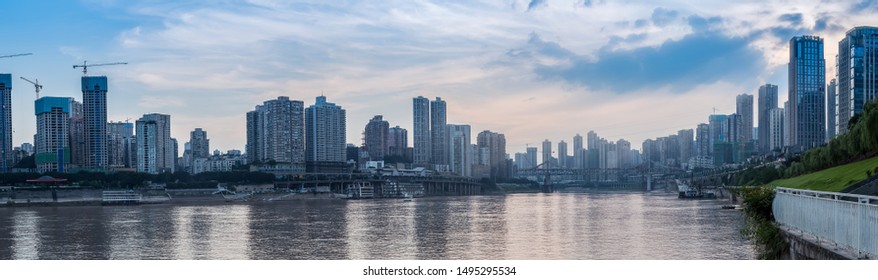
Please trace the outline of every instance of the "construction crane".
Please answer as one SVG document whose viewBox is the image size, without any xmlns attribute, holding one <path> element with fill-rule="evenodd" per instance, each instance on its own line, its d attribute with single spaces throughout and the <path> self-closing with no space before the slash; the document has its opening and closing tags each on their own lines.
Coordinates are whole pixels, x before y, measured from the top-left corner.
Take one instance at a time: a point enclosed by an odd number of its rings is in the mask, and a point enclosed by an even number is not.
<svg viewBox="0 0 878 280">
<path fill-rule="evenodd" d="M 32 53 L 24 53 L 20 54 L 6 55 L 0 56 L 0 58 L 5 58 L 14 57 L 23 56 L 32 55 Z"/>
<path fill-rule="evenodd" d="M 20 77 L 21 79 L 26 81 L 34 85 L 35 86 L 36 98 L 37 99 L 39 99 L 39 94 L 43 86 L 40 83 L 39 85 L 38 79 L 35 79 L 35 81 L 32 81 L 23 77 Z"/>
<path fill-rule="evenodd" d="M 125 62 L 121 62 L 107 63 L 93 64 L 89 64 L 85 61 L 80 65 L 73 65 L 73 69 L 80 68 L 80 66 L 83 70 L 83 76 L 87 76 L 87 68 L 90 67 L 102 66 L 115 65 L 125 65 L 129 63 Z"/>
</svg>

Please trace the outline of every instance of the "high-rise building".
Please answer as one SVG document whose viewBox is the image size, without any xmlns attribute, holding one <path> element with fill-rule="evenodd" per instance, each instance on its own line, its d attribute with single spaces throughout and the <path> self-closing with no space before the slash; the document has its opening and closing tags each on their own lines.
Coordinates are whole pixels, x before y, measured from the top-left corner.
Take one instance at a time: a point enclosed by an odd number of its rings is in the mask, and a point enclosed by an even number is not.
<svg viewBox="0 0 878 280">
<path fill-rule="evenodd" d="M 370 159 L 376 161 L 384 160 L 385 154 L 388 154 L 389 126 L 389 122 L 383 120 L 383 116 L 379 115 L 375 115 L 366 125 L 364 133 L 364 150 L 369 153 Z"/>
<path fill-rule="evenodd" d="M 634 166 L 630 159 L 631 146 L 630 142 L 624 139 L 620 139 L 616 141 L 617 161 L 617 168 L 628 168 Z"/>
<path fill-rule="evenodd" d="M 791 131 L 789 123 L 790 117 L 790 100 L 784 102 L 783 111 L 782 110 L 783 118 L 783 124 L 782 128 L 783 132 L 782 135 L 783 147 L 788 147 L 792 145 L 791 140 Z"/>
<path fill-rule="evenodd" d="M 85 124 L 84 120 L 83 107 L 82 103 L 70 98 L 70 120 L 69 124 L 70 130 L 69 134 L 71 155 L 70 168 L 80 168 L 85 166 L 86 141 L 85 140 Z"/>
<path fill-rule="evenodd" d="M 526 168 L 535 168 L 537 165 L 537 148 L 535 147 L 527 147 L 526 150 L 526 158 L 527 164 Z"/>
<path fill-rule="evenodd" d="M 70 161 L 69 137 L 70 103 L 70 98 L 64 97 L 51 97 L 45 96 L 35 101 L 35 114 L 37 119 L 36 136 L 35 142 L 36 144 L 35 162 L 38 172 L 42 173 L 47 172 L 67 172 L 66 166 Z"/>
<path fill-rule="evenodd" d="M 679 140 L 679 158 L 681 163 L 688 163 L 693 156 L 694 144 L 694 129 L 685 129 L 683 130 L 679 130 L 677 135 Z"/>
<path fill-rule="evenodd" d="M 12 82 L 12 78 L 11 74 L 0 74 L 0 109 L 3 109 L 0 113 L 0 173 L 6 173 L 10 172 L 14 164 L 12 161 L 13 156 L 12 131 L 12 100 L 11 96 Z"/>
<path fill-rule="evenodd" d="M 778 86 L 770 84 L 766 84 L 761 86 L 760 86 L 758 94 L 758 136 L 759 134 L 758 145 L 760 153 L 767 153 L 771 150 L 770 148 L 768 134 L 769 118 L 768 114 L 771 109 L 778 108 Z"/>
<path fill-rule="evenodd" d="M 567 144 L 565 141 L 561 140 L 558 144 L 558 167 L 561 168 L 568 168 L 567 163 Z"/>
<path fill-rule="evenodd" d="M 209 140 L 206 132 L 201 128 L 197 128 L 190 132 L 190 138 L 189 142 L 185 143 L 184 146 L 183 162 L 181 164 L 183 167 L 190 168 L 194 166 L 194 161 L 201 159 L 207 159 L 211 156 L 210 153 Z M 195 174 L 194 170 L 190 171 Z"/>
<path fill-rule="evenodd" d="M 470 152 L 471 142 L 471 129 L 469 125 L 460 125 L 448 124 L 446 129 L 449 152 L 448 156 L 449 166 L 451 172 L 461 176 L 470 177 L 472 176 L 472 170 L 473 160 L 471 157 L 472 153 Z"/>
<path fill-rule="evenodd" d="M 306 127 L 306 161 L 311 172 L 342 172 L 346 170 L 345 159 L 346 127 L 346 111 L 341 107 L 333 103 L 326 102 L 326 96 L 320 96 L 316 98 L 316 103 L 305 110 Z"/>
<path fill-rule="evenodd" d="M 388 141 L 387 145 L 388 149 L 388 154 L 392 156 L 402 157 L 405 158 L 406 156 L 406 152 L 408 147 L 407 130 L 398 126 L 396 126 L 388 129 Z"/>
<path fill-rule="evenodd" d="M 585 156 L 583 142 L 583 138 L 580 134 L 576 134 L 573 139 L 573 156 L 574 160 L 572 168 L 579 169 L 583 169 L 585 166 L 584 158 Z"/>
<path fill-rule="evenodd" d="M 836 79 L 832 79 L 828 85 L 826 90 L 827 94 L 826 98 L 827 104 L 827 114 L 826 141 L 828 141 L 835 137 L 837 129 L 837 116 L 838 110 L 837 103 L 837 89 L 838 87 Z"/>
<path fill-rule="evenodd" d="M 753 140 L 753 104 L 753 96 L 748 94 L 741 94 L 736 97 L 736 112 L 741 118 L 739 126 L 740 126 L 740 135 L 738 135 L 738 142 L 746 143 Z"/>
<path fill-rule="evenodd" d="M 107 126 L 108 136 L 107 134 L 108 148 L 108 166 L 112 168 L 129 168 L 134 165 L 130 162 L 136 158 L 130 154 L 134 136 L 134 124 L 127 122 L 110 122 Z"/>
<path fill-rule="evenodd" d="M 434 165 L 448 165 L 447 156 L 446 128 L 447 121 L 446 118 L 446 102 L 437 96 L 435 100 L 430 102 L 430 129 L 432 142 L 431 147 L 431 160 Z"/>
<path fill-rule="evenodd" d="M 487 130 L 486 130 L 478 134 L 477 141 L 478 148 L 487 148 L 489 151 L 489 159 L 488 164 L 490 167 L 490 173 L 492 178 L 506 178 L 509 176 L 506 164 L 506 144 L 505 135 Z"/>
<path fill-rule="evenodd" d="M 848 124 L 851 118 L 855 115 L 863 112 L 865 103 L 874 100 L 878 94 L 878 60 L 878 27 L 861 26 L 852 28 L 839 43 L 837 59 L 838 105 L 838 134 L 847 132 Z M 822 60 L 822 51 L 820 59 Z"/>
<path fill-rule="evenodd" d="M 711 156 L 713 147 L 710 144 L 710 134 L 711 130 L 708 124 L 702 123 L 697 125 L 695 133 L 696 140 L 695 141 L 695 159 L 692 166 L 694 168 L 708 168 L 713 166 L 713 160 Z"/>
<path fill-rule="evenodd" d="M 271 162 L 288 164 L 292 173 L 300 173 L 305 171 L 305 131 L 304 106 L 302 101 L 292 100 L 285 96 L 281 96 L 274 100 L 265 101 L 262 105 L 257 105 L 255 110 L 247 113 L 247 152 L 249 162 Z"/>
<path fill-rule="evenodd" d="M 788 108 L 789 114 L 788 122 L 790 134 L 790 144 L 797 149 L 807 149 L 824 144 L 825 134 L 825 67 L 823 39 L 816 36 L 805 35 L 794 37 L 790 40 L 789 81 L 789 90 L 788 99 L 790 103 Z"/>
<path fill-rule="evenodd" d="M 81 78 L 82 91 L 83 95 L 83 116 L 85 148 L 84 153 L 85 159 L 83 168 L 101 170 L 106 170 L 108 166 L 107 137 L 107 102 L 108 82 L 106 76 L 86 76 Z"/>
<path fill-rule="evenodd" d="M 543 164 L 545 168 L 552 167 L 548 165 L 550 165 L 552 160 L 552 147 L 551 143 L 552 142 L 547 139 L 542 142 L 542 164 Z"/>
<path fill-rule="evenodd" d="M 785 146 L 785 121 L 786 115 L 783 108 L 775 108 L 770 110 L 768 114 L 769 120 L 768 131 L 769 149 L 773 151 L 781 149 Z"/>
<path fill-rule="evenodd" d="M 432 146 L 430 128 L 431 124 L 430 119 L 430 101 L 426 97 L 419 96 L 413 99 L 413 161 L 415 165 L 426 166 L 431 162 L 431 144 Z"/>
<path fill-rule="evenodd" d="M 146 114 L 135 122 L 136 130 L 137 160 L 137 171 L 141 172 L 154 174 L 165 173 L 173 173 L 175 169 L 176 156 L 170 134 L 170 115 L 154 113 Z"/>
<path fill-rule="evenodd" d="M 728 136 L 723 133 L 728 131 L 724 129 L 724 123 L 728 120 L 728 115 L 720 115 L 714 114 L 709 116 L 709 124 L 708 128 L 710 129 L 709 148 L 709 155 L 713 154 L 714 145 L 721 142 L 728 142 Z"/>
</svg>

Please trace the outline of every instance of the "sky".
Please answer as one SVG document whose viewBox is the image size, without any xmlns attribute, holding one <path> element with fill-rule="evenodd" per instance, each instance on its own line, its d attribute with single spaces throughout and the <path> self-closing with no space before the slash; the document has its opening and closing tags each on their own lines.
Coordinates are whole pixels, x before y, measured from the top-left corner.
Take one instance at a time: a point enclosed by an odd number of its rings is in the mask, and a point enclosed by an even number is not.
<svg viewBox="0 0 878 280">
<path fill-rule="evenodd" d="M 875 25 L 878 1 L 694 1 L 526 0 L 502 1 L 261 1 L 126 1 L 104 0 L 58 1 L 3 1 L 4 13 L 0 30 L 4 37 L 0 55 L 30 53 L 34 55 L 0 59 L 0 72 L 13 74 L 13 143 L 34 142 L 33 86 L 18 78 L 38 79 L 44 86 L 40 96 L 69 96 L 81 101 L 80 70 L 71 68 L 73 64 L 127 62 L 122 65 L 89 68 L 89 74 L 109 76 L 108 120 L 133 122 L 147 112 L 170 114 L 172 135 L 183 145 L 195 127 L 207 130 L 212 150 L 245 149 L 245 113 L 266 100 L 287 96 L 310 106 L 320 94 L 347 110 L 347 142 L 361 145 L 363 128 L 372 116 L 381 115 L 392 124 L 408 129 L 411 144 L 413 96 L 446 99 L 448 124 L 471 124 L 473 136 L 485 129 L 506 134 L 507 153 L 523 152 L 526 146 L 539 146 L 543 140 L 572 142 L 572 136 L 592 130 L 611 141 L 626 139 L 638 150 L 643 140 L 672 134 L 706 122 L 710 113 L 734 114 L 736 94 L 756 94 L 760 84 L 779 84 L 780 105 L 787 99 L 787 68 L 790 37 L 808 34 L 824 38 L 828 81 L 834 77 L 838 42 L 853 26 Z"/>
</svg>

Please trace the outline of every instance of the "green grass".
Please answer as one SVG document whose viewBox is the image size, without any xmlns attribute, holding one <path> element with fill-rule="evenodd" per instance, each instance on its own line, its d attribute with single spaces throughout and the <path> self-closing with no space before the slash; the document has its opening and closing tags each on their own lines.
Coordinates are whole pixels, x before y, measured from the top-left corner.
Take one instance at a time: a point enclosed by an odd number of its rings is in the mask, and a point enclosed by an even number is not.
<svg viewBox="0 0 878 280">
<path fill-rule="evenodd" d="M 847 187 L 863 180 L 867 178 L 866 170 L 875 170 L 878 165 L 878 157 L 873 157 L 868 159 L 815 172 L 791 178 L 775 180 L 767 185 L 771 187 L 783 187 L 801 189 L 807 189 L 821 191 L 839 192 Z"/>
</svg>

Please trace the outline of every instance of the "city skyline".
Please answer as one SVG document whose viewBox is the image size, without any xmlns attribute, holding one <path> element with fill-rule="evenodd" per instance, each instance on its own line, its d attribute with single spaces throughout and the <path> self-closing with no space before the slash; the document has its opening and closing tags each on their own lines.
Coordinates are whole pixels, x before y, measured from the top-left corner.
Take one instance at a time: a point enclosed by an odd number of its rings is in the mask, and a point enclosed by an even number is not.
<svg viewBox="0 0 878 280">
<path fill-rule="evenodd" d="M 4 33 L 19 39 L 13 47 L 2 48 L 2 54 L 31 52 L 35 55 L 0 60 L 0 72 L 13 74 L 13 146 L 32 142 L 36 120 L 33 111 L 33 87 L 15 77 L 38 78 L 45 86 L 42 95 L 81 99 L 79 73 L 70 67 L 85 60 L 99 62 L 127 61 L 129 65 L 92 69 L 89 75 L 108 76 L 107 121 L 133 120 L 148 112 L 173 115 L 172 136 L 183 140 L 194 127 L 211 132 L 215 150 L 245 149 L 245 114 L 263 101 L 287 95 L 293 100 L 312 100 L 323 90 L 326 96 L 349 111 L 346 143 L 361 144 L 356 138 L 373 115 L 383 115 L 390 122 L 412 131 L 410 99 L 416 96 L 441 96 L 448 104 L 447 123 L 469 123 L 473 131 L 496 130 L 506 135 L 508 153 L 520 152 L 549 138 L 553 143 L 593 130 L 607 139 L 625 139 L 633 143 L 697 126 L 717 107 L 722 115 L 735 112 L 734 96 L 743 93 L 755 95 L 760 84 L 779 84 L 779 104 L 785 101 L 789 38 L 813 34 L 826 40 L 825 59 L 832 61 L 847 30 L 870 23 L 867 16 L 878 8 L 870 2 L 831 3 L 823 5 L 770 3 L 761 8 L 719 3 L 667 3 L 664 7 L 588 1 L 573 5 L 565 2 L 539 1 L 496 4 L 441 5 L 424 2 L 393 4 L 391 10 L 374 3 L 343 7 L 330 4 L 228 4 L 216 5 L 159 3 L 122 5 L 117 3 L 88 1 L 56 4 L 37 16 L 26 12 L 39 3 L 10 3 L 11 24 L 0 27 Z M 683 70 L 667 71 L 651 57 L 669 57 L 682 64 L 692 63 L 700 73 Z M 502 21 L 497 25 L 466 25 L 468 19 L 489 18 Z M 641 58 L 646 69 L 628 73 L 619 71 Z M 642 123 L 642 113 L 655 116 L 652 120 L 665 122 L 660 127 Z M 835 76 L 834 62 L 826 64 L 826 81 Z M 722 67 L 729 59 L 750 59 L 741 65 Z M 38 23 L 47 19 L 71 22 L 68 26 Z M 324 35 L 310 30 L 329 26 L 335 31 Z M 402 38 L 395 47 L 386 43 L 384 38 Z M 598 66 L 611 71 L 609 76 L 593 72 Z M 94 14 L 86 20 L 76 16 L 77 12 Z M 415 19 L 406 15 L 421 12 L 423 17 Z M 723 5 L 733 5 L 739 9 L 723 9 Z M 448 18 L 456 12 L 467 16 Z M 352 39 L 341 45 L 337 39 Z M 27 31 L 16 26 L 33 26 Z M 439 39 L 446 44 L 430 44 Z"/>
</svg>

